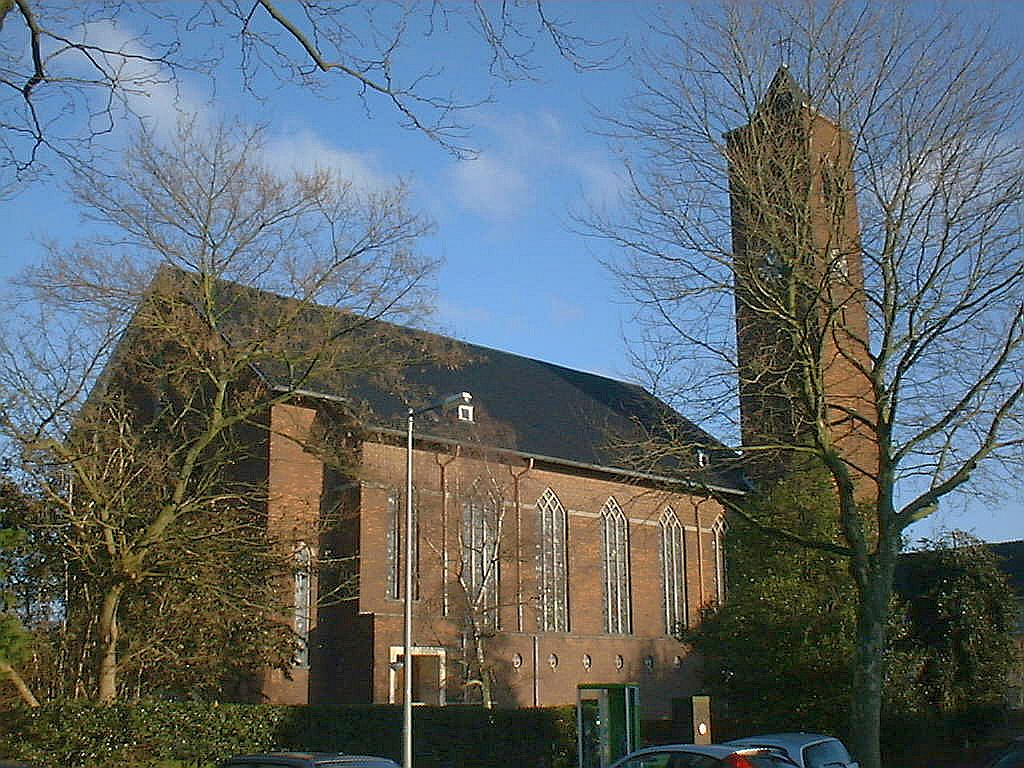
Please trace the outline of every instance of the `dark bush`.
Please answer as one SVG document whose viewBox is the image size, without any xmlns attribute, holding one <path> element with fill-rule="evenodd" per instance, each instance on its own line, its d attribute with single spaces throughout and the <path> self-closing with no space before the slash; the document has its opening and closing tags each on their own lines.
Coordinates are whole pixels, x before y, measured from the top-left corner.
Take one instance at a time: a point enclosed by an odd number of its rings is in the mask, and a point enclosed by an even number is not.
<svg viewBox="0 0 1024 768">
<path fill-rule="evenodd" d="M 35 710 L 16 710 L 0 713 L 0 757 L 24 760 L 40 766 L 107 768 L 154 768 L 158 766 L 206 766 L 230 754 L 278 749 L 299 749 L 367 753 L 401 758 L 401 708 L 389 706 L 357 708 L 185 703 L 152 701 L 129 704 L 101 705 L 85 702 L 52 703 Z M 488 710 L 472 707 L 416 708 L 414 746 L 418 768 L 455 768 L 462 766 L 505 768 L 510 765 L 532 768 L 569 768 L 576 763 L 575 713 L 572 707 L 517 710 Z"/>
</svg>

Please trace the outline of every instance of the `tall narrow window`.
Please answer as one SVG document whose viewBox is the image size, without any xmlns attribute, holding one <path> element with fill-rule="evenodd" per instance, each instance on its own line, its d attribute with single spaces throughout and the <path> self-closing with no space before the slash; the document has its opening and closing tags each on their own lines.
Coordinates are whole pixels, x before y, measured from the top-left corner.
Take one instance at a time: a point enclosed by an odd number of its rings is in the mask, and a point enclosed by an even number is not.
<svg viewBox="0 0 1024 768">
<path fill-rule="evenodd" d="M 609 498 L 601 511 L 605 574 L 605 630 L 610 633 L 627 634 L 631 632 L 630 577 L 629 556 L 628 521 L 614 498 Z"/>
<path fill-rule="evenodd" d="M 404 582 L 403 562 L 405 555 L 404 521 L 406 512 L 403 497 L 398 491 L 393 491 L 388 494 L 387 505 L 387 535 L 386 542 L 388 561 L 386 596 L 392 599 L 401 599 Z M 419 534 L 418 505 L 414 491 L 413 526 L 413 555 L 412 559 L 413 573 L 413 599 L 419 599 Z"/>
<path fill-rule="evenodd" d="M 461 548 L 462 554 L 460 581 L 464 591 L 468 607 L 480 625 L 498 629 L 499 555 L 500 521 L 498 499 L 488 494 L 470 499 L 463 503 L 462 514 Z"/>
<path fill-rule="evenodd" d="M 541 631 L 556 632 L 569 632 L 567 553 L 567 520 L 566 513 L 554 492 L 549 487 L 537 502 L 540 539 L 538 563 L 539 600 L 539 623 Z"/>
<path fill-rule="evenodd" d="M 660 519 L 662 542 L 663 590 L 666 634 L 678 635 L 687 625 L 686 563 L 684 529 L 673 509 L 669 506 L 662 515 Z"/>
<path fill-rule="evenodd" d="M 312 554 L 310 548 L 307 544 L 300 542 L 293 556 L 294 591 L 293 598 L 293 626 L 298 644 L 294 662 L 296 666 L 309 666 L 309 652 L 308 648 L 311 619 L 312 599 Z"/>
<path fill-rule="evenodd" d="M 399 599 L 403 581 L 402 566 L 402 544 L 401 540 L 402 514 L 401 500 L 398 492 L 389 492 L 387 500 L 387 510 L 388 522 L 386 547 L 387 547 L 388 566 L 386 592 L 387 597 L 393 599 Z"/>
<path fill-rule="evenodd" d="M 725 601 L 727 588 L 726 583 L 726 567 L 724 545 L 725 523 L 724 518 L 720 518 L 713 527 L 711 541 L 713 552 L 714 598 L 720 606 Z"/>
</svg>

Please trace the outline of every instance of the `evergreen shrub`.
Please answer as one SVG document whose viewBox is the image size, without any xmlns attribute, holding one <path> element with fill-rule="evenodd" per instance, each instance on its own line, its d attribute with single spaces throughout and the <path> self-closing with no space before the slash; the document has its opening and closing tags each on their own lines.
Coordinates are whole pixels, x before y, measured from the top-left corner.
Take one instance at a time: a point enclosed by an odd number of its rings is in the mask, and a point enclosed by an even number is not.
<svg viewBox="0 0 1024 768">
<path fill-rule="evenodd" d="M 76 701 L 50 703 L 34 710 L 18 709 L 0 713 L 0 757 L 25 761 L 39 767 L 142 768 L 205 768 L 232 754 L 284 749 L 376 754 L 401 760 L 401 707 L 383 706 L 356 708 L 192 703 L 153 701 L 107 705 Z M 533 768 L 571 768 L 576 762 L 575 711 L 570 707 L 511 710 L 489 710 L 473 707 L 416 707 L 414 749 L 418 768 L 506 768 L 511 765 Z"/>
</svg>

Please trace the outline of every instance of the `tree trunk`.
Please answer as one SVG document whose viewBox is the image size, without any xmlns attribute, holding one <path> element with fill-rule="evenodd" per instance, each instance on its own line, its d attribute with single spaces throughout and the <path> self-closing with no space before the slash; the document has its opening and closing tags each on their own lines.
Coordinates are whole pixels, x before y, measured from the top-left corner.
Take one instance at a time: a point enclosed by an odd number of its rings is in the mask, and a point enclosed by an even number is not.
<svg viewBox="0 0 1024 768">
<path fill-rule="evenodd" d="M 481 637 L 476 638 L 476 658 L 481 688 L 482 706 L 487 709 L 491 709 L 493 705 L 491 682 L 484 645 L 485 640 Z"/>
<path fill-rule="evenodd" d="M 11 680 L 23 702 L 28 706 L 32 708 L 38 707 L 39 703 L 37 699 L 14 667 L 4 660 L 0 660 L 0 675 L 5 675 Z"/>
<path fill-rule="evenodd" d="M 118 608 L 125 585 L 118 583 L 108 588 L 104 595 L 99 619 L 100 655 L 98 674 L 98 688 L 97 697 L 100 702 L 113 702 L 117 695 L 117 645 L 119 636 L 118 617 Z"/>
<path fill-rule="evenodd" d="M 884 552 L 880 542 L 878 558 L 871 565 L 863 582 L 858 584 L 859 595 L 857 621 L 857 640 L 850 711 L 851 747 L 862 768 L 881 768 L 880 739 L 880 726 L 885 670 L 886 641 L 895 555 Z"/>
</svg>

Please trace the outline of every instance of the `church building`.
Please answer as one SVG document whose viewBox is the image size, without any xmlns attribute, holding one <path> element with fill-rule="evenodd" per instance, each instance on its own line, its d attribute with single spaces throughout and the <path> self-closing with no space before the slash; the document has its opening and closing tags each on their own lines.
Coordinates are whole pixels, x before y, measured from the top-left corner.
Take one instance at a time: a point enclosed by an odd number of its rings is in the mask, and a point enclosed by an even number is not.
<svg viewBox="0 0 1024 768">
<path fill-rule="evenodd" d="M 644 719 L 670 718 L 674 701 L 698 692 L 697 667 L 677 635 L 698 620 L 702 608 L 725 599 L 724 512 L 710 494 L 741 494 L 747 489 L 732 452 L 636 385 L 470 344 L 457 344 L 464 360 L 457 366 L 426 365 L 404 373 L 413 390 L 439 397 L 455 391 L 471 393 L 471 403 L 417 417 L 413 450 L 414 551 L 413 694 L 416 703 L 439 705 L 487 700 L 500 707 L 574 704 L 578 683 L 638 683 Z M 310 390 L 303 402 L 273 406 L 267 450 L 268 520 L 274 533 L 295 548 L 292 626 L 305 647 L 288 673 L 265 672 L 258 691 L 264 700 L 282 703 L 351 704 L 400 703 L 402 696 L 404 525 L 406 497 L 406 407 L 399 397 L 368 385 L 358 393 Z M 305 448 L 315 433 L 331 434 L 321 423 L 337 398 L 358 396 L 368 403 L 374 419 L 349 440 L 353 460 L 340 470 Z M 632 456 L 667 429 L 691 448 L 665 465 L 639 465 Z"/>
<path fill-rule="evenodd" d="M 405 400 L 414 408 L 450 393 L 470 392 L 473 400 L 449 415 L 431 411 L 417 422 L 413 447 L 415 527 L 404 531 L 406 469 L 405 402 L 371 386 L 358 393 L 373 415 L 351 447 L 356 461 L 340 472 L 300 447 L 317 428 L 326 403 L 354 395 L 324 385 L 309 392 L 305 402 L 274 407 L 266 462 L 270 526 L 295 546 L 293 626 L 306 648 L 288 673 L 265 673 L 259 693 L 270 702 L 352 704 L 402 701 L 402 558 L 407 534 L 413 536 L 414 628 L 412 670 L 415 702 L 434 704 L 489 701 L 500 707 L 573 704 L 579 683 L 639 683 L 643 719 L 668 719 L 675 703 L 699 692 L 698 664 L 677 637 L 700 619 L 701 610 L 726 598 L 724 511 L 713 497 L 749 491 L 747 476 L 769 477 L 777 468 L 747 460 L 742 472 L 737 455 L 638 386 L 491 349 L 456 343 L 465 359 L 458 366 L 428 365 L 405 371 L 413 388 L 430 396 Z M 870 384 L 865 375 L 868 335 L 850 142 L 839 126 L 814 110 L 784 67 L 776 75 L 752 121 L 726 136 L 730 175 L 740 404 L 744 446 L 803 439 L 815 423 L 805 382 L 823 391 L 830 437 L 863 483 L 869 482 L 878 455 L 857 417 L 875 413 Z M 808 343 L 820 351 L 811 372 L 792 350 Z M 770 322 L 772 316 L 806 318 L 798 329 Z M 324 563 L 344 564 L 329 578 Z"/>
</svg>

